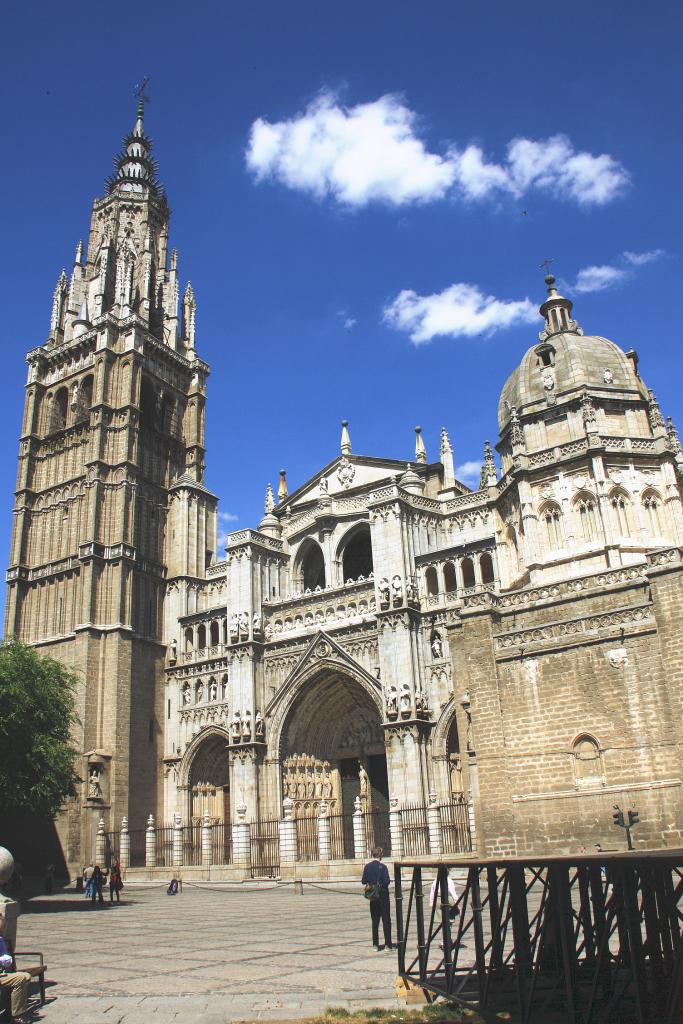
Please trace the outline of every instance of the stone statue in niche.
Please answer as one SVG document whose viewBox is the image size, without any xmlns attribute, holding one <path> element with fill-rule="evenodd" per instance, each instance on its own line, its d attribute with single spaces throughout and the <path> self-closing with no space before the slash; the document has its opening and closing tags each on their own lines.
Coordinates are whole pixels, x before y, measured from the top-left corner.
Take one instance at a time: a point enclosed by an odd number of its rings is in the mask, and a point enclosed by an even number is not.
<svg viewBox="0 0 683 1024">
<path fill-rule="evenodd" d="M 254 728 L 255 739 L 258 741 L 263 741 L 265 736 L 265 724 L 260 711 L 257 709 L 255 717 Z"/>
<path fill-rule="evenodd" d="M 402 687 L 400 697 L 400 709 L 402 717 L 410 717 L 412 710 L 412 704 L 409 684 L 405 683 Z"/>
<path fill-rule="evenodd" d="M 240 743 L 241 735 L 241 716 L 239 710 L 235 710 L 232 719 L 230 727 L 231 738 L 233 742 Z"/>
<path fill-rule="evenodd" d="M 214 702 L 217 698 L 218 692 L 218 688 L 216 682 L 212 681 L 209 688 L 209 700 Z"/>
<path fill-rule="evenodd" d="M 262 629 L 262 619 L 260 613 L 256 612 L 253 617 L 253 630 L 254 634 L 260 634 Z"/>
<path fill-rule="evenodd" d="M 169 646 L 169 660 L 174 663 L 177 659 L 177 641 L 174 637 L 171 642 Z"/>
<path fill-rule="evenodd" d="M 393 604 L 395 606 L 403 604 L 403 591 L 401 577 L 397 574 L 392 577 L 391 587 Z"/>
<path fill-rule="evenodd" d="M 298 799 L 305 799 L 306 795 L 306 782 L 304 772 L 299 768 L 296 774 L 296 794 Z"/>
<path fill-rule="evenodd" d="M 386 688 L 385 694 L 387 713 L 387 717 L 391 718 L 397 716 L 398 712 L 398 695 L 396 687 L 392 685 Z"/>
<path fill-rule="evenodd" d="M 440 633 L 436 630 L 432 632 L 431 643 L 431 649 L 432 655 L 435 660 L 441 660 L 443 657 L 443 644 Z"/>
<path fill-rule="evenodd" d="M 323 799 L 330 799 L 332 796 L 333 787 L 330 772 L 330 764 L 326 760 L 323 764 L 323 772 L 322 795 Z"/>
<path fill-rule="evenodd" d="M 314 777 L 315 781 L 315 785 L 314 792 L 315 798 L 321 799 L 322 797 L 323 778 L 320 769 L 316 764 Z"/>
<path fill-rule="evenodd" d="M 230 635 L 232 639 L 237 639 L 239 634 L 239 625 L 237 613 L 233 613 L 231 617 L 230 624 Z"/>
<path fill-rule="evenodd" d="M 102 790 L 100 780 L 101 773 L 99 768 L 94 767 L 89 771 L 88 784 L 88 799 L 102 799 Z"/>
<path fill-rule="evenodd" d="M 417 601 L 417 590 L 415 584 L 411 580 L 407 580 L 406 585 L 406 598 L 409 603 Z"/>
<path fill-rule="evenodd" d="M 418 689 L 415 695 L 415 705 L 417 714 L 424 714 L 428 712 L 428 705 L 426 696 L 422 690 Z"/>
<path fill-rule="evenodd" d="M 196 691 L 196 703 L 202 703 L 204 696 L 204 687 L 202 682 L 200 681 L 197 686 Z"/>
<path fill-rule="evenodd" d="M 247 742 L 251 740 L 252 733 L 251 714 L 250 710 L 247 709 L 242 720 L 242 735 L 243 741 Z"/>
<path fill-rule="evenodd" d="M 246 612 L 242 611 L 239 615 L 239 633 L 243 636 L 248 635 L 249 631 L 249 620 Z"/>
<path fill-rule="evenodd" d="M 183 705 L 188 707 L 191 703 L 191 688 L 189 683 L 185 683 L 183 687 L 182 692 Z"/>
<path fill-rule="evenodd" d="M 361 803 L 365 806 L 366 805 L 369 791 L 369 778 L 365 768 L 362 764 L 359 769 L 359 779 Z"/>
<path fill-rule="evenodd" d="M 379 583 L 378 586 L 380 601 L 380 606 L 384 608 L 388 607 L 390 603 L 390 586 L 387 578 L 382 578 Z"/>
</svg>

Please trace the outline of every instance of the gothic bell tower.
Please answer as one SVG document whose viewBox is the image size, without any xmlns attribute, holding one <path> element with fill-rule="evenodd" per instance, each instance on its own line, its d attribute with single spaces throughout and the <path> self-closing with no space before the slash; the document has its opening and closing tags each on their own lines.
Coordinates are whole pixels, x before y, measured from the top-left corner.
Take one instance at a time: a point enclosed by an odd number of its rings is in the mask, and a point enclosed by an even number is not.
<svg viewBox="0 0 683 1024">
<path fill-rule="evenodd" d="M 205 384 L 209 369 L 195 352 L 195 298 L 189 282 L 180 305 L 176 250 L 169 253 L 169 210 L 144 125 L 144 102 L 141 98 L 133 130 L 127 135 L 102 199 L 94 201 L 86 253 L 79 242 L 71 275 L 62 270 L 54 292 L 49 337 L 28 353 L 28 379 L 21 436 L 4 634 L 15 636 L 72 667 L 81 681 L 76 699 L 79 724 L 75 740 L 81 754 L 81 791 L 56 822 L 67 864 L 79 867 L 93 855 L 97 823 L 103 817 L 107 831 L 119 827 L 125 814 L 131 829 L 143 828 L 148 814 L 161 808 L 163 737 L 163 671 L 169 637 L 164 635 L 164 605 L 169 572 L 169 555 L 181 546 L 203 547 L 196 560 L 202 571 L 216 552 L 216 499 L 203 487 Z M 194 525 L 182 524 L 183 536 L 168 536 L 169 507 L 179 487 L 193 494 Z"/>
</svg>

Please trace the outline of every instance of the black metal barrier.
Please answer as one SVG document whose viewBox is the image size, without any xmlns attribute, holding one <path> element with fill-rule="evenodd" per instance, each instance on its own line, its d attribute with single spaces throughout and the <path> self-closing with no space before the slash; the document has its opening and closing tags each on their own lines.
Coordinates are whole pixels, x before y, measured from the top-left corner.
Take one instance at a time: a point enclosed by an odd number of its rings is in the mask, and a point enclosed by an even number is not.
<svg viewBox="0 0 683 1024">
<path fill-rule="evenodd" d="M 683 1021 L 683 850 L 648 854 L 600 854 L 588 856 L 466 861 L 445 858 L 435 863 L 400 861 L 394 866 L 399 972 L 406 981 L 478 1012 L 486 1022 L 500 1021 L 499 1012 L 518 1024 L 605 1024 L 609 1022 L 675 1024 Z M 456 911 L 449 904 L 448 869 L 466 882 L 457 882 Z"/>
</svg>

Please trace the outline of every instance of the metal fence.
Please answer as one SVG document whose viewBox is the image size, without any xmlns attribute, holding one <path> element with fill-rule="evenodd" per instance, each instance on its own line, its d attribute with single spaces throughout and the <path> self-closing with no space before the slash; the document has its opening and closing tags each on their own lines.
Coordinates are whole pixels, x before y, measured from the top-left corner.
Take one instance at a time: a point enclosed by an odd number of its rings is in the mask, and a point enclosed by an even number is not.
<svg viewBox="0 0 683 1024">
<path fill-rule="evenodd" d="M 130 855 L 130 867 L 144 867 L 146 862 L 146 829 L 129 831 Z"/>
<path fill-rule="evenodd" d="M 296 820 L 297 830 L 297 861 L 319 861 L 319 835 L 318 816 L 302 817 Z"/>
<path fill-rule="evenodd" d="M 233 860 L 233 850 L 232 827 L 229 823 L 214 825 L 212 831 L 212 863 L 222 865 L 232 864 Z"/>
<path fill-rule="evenodd" d="M 353 813 L 331 815 L 329 819 L 330 825 L 331 860 L 353 859 L 355 855 L 354 846 Z"/>
<path fill-rule="evenodd" d="M 430 849 L 428 820 L 426 807 L 417 805 L 404 806 L 401 811 L 403 830 L 404 856 L 411 857 L 429 855 Z"/>
<path fill-rule="evenodd" d="M 250 832 L 251 870 L 251 877 L 275 877 L 279 876 L 280 864 L 279 831 L 280 822 L 279 818 L 252 822 Z"/>
<path fill-rule="evenodd" d="M 441 806 L 442 840 L 444 853 L 461 853 L 470 852 L 472 848 L 469 820 L 469 811 L 466 798 L 463 794 L 462 798 L 456 798 L 452 803 Z"/>
<path fill-rule="evenodd" d="M 371 851 L 374 847 L 381 847 L 383 851 L 383 857 L 391 856 L 391 836 L 388 811 L 371 811 L 365 815 L 365 828 L 367 851 Z"/>
</svg>

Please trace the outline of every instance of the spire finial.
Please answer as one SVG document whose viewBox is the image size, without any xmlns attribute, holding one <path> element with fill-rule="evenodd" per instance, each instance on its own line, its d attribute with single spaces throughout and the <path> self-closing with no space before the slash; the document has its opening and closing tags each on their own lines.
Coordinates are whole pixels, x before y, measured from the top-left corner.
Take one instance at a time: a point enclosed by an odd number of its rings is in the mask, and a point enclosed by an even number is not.
<svg viewBox="0 0 683 1024">
<path fill-rule="evenodd" d="M 138 100 L 137 115 L 137 119 L 140 123 L 140 127 L 142 127 L 142 121 L 144 117 L 144 112 L 145 104 L 152 100 L 146 92 L 149 84 L 149 76 L 145 76 L 140 83 L 136 84 L 133 91 Z"/>
<path fill-rule="evenodd" d="M 555 276 L 550 272 L 550 266 L 555 260 L 548 258 L 540 264 L 547 270 L 544 279 L 547 289 L 547 297 L 541 305 L 539 311 L 545 322 L 544 330 L 539 334 L 539 339 L 542 343 L 547 341 L 552 335 L 569 332 L 579 334 L 583 333 L 577 322 L 571 317 L 573 305 L 571 301 L 558 293 Z"/>
<path fill-rule="evenodd" d="M 492 449 L 490 442 L 487 439 L 484 444 L 484 455 L 480 477 L 480 490 L 490 486 L 494 486 L 497 482 L 497 472 Z"/>
<path fill-rule="evenodd" d="M 341 434 L 341 454 L 347 456 L 351 454 L 352 448 L 350 436 L 348 428 L 348 420 L 342 420 L 341 425 L 342 429 Z"/>
<path fill-rule="evenodd" d="M 270 514 L 275 506 L 275 499 L 273 489 L 271 483 L 269 482 L 266 489 L 265 495 L 264 510 L 266 514 Z"/>
<path fill-rule="evenodd" d="M 455 482 L 455 477 L 453 452 L 448 433 L 445 427 L 442 427 L 440 441 L 440 458 L 443 468 L 443 483 L 444 489 L 452 487 Z"/>
<path fill-rule="evenodd" d="M 286 480 L 286 470 L 281 468 L 279 476 L 278 499 L 279 503 L 283 501 L 288 497 L 288 490 Z"/>
<path fill-rule="evenodd" d="M 422 436 L 422 429 L 419 425 L 414 428 L 416 437 L 415 442 L 415 462 L 422 464 L 426 464 L 427 460 L 427 455 L 426 450 Z"/>
</svg>

